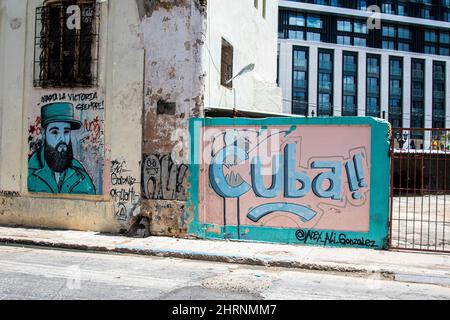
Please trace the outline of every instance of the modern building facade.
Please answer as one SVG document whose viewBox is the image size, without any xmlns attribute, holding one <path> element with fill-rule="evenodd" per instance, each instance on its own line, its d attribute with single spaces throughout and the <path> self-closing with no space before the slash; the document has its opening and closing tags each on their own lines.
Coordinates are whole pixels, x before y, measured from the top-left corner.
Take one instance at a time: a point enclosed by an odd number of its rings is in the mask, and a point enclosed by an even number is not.
<svg viewBox="0 0 450 320">
<path fill-rule="evenodd" d="M 298 0 L 294 1 L 279 1 L 279 67 L 278 80 L 283 92 L 283 112 L 308 116 L 372 116 L 386 119 L 396 128 L 450 128 L 450 0 L 399 1 L 387 0 L 360 1 L 334 0 Z"/>
</svg>

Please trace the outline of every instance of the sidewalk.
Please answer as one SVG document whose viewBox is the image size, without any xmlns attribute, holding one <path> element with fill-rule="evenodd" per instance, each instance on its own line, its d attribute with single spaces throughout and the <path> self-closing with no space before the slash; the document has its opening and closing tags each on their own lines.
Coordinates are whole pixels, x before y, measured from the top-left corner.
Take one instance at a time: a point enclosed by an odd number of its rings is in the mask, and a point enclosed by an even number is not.
<svg viewBox="0 0 450 320">
<path fill-rule="evenodd" d="M 168 257 L 234 263 L 323 271 L 368 274 L 376 273 L 393 280 L 436 284 L 450 286 L 450 255 L 430 253 L 380 251 L 361 249 L 346 249 L 245 242 L 202 240 L 180 239 L 163 237 L 133 238 L 89 232 L 48 230 L 0 227 L 0 243 L 47 246 L 56 248 L 138 254 L 162 257 Z"/>
</svg>

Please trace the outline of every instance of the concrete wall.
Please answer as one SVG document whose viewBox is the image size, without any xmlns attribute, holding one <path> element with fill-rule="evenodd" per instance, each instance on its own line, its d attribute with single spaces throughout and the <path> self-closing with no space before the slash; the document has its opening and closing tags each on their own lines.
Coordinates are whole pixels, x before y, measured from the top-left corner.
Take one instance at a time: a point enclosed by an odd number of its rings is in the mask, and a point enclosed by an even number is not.
<svg viewBox="0 0 450 320">
<path fill-rule="evenodd" d="M 150 218 L 151 234 L 176 235 L 185 232 L 186 225 L 183 214 L 187 199 L 189 152 L 188 119 L 201 116 L 203 111 L 205 83 L 204 56 L 204 48 L 206 25 L 206 8 L 201 1 L 181 0 L 183 1 L 155 1 L 144 12 L 141 28 L 146 52 L 144 111 L 142 185 L 143 193 L 142 214 Z"/>
<path fill-rule="evenodd" d="M 33 69 L 36 7 L 42 6 L 43 1 L 37 0 L 20 1 L 4 0 L 1 14 L 0 43 L 2 43 L 0 57 L 1 72 L 0 121 L 0 224 L 117 232 L 129 229 L 133 217 L 139 214 L 141 159 L 144 49 L 139 31 L 140 22 L 138 8 L 134 0 L 108 1 L 99 2 L 101 7 L 99 46 L 98 85 L 86 88 L 38 88 L 33 86 Z M 42 139 L 42 129 L 39 117 L 43 106 L 50 102 L 71 102 L 74 106 L 76 120 L 82 120 L 82 129 L 71 133 L 75 157 L 83 166 L 95 185 L 96 193 L 91 195 L 45 192 L 36 192 L 30 185 L 29 160 Z"/>
<path fill-rule="evenodd" d="M 150 218 L 150 230 L 152 234 L 163 235 L 185 235 L 191 215 L 186 211 L 186 205 L 189 198 L 188 190 L 190 141 L 188 133 L 188 119 L 204 116 L 204 108 L 215 107 L 233 107 L 233 91 L 220 85 L 221 42 L 223 38 L 232 44 L 234 49 L 234 74 L 250 63 L 255 63 L 256 67 L 254 71 L 235 80 L 233 85 L 236 90 L 236 99 L 238 108 L 262 111 L 281 112 L 281 90 L 276 86 L 277 30 L 277 6 L 275 1 L 268 1 L 266 18 L 262 18 L 262 9 L 256 10 L 251 1 L 222 1 L 218 0 L 204 1 L 156 1 L 145 9 L 142 27 L 146 51 L 146 64 L 142 183 L 144 199 L 142 214 Z M 162 25 L 162 32 L 158 37 L 154 37 L 154 30 L 161 30 Z M 165 45 L 160 45 L 163 38 Z"/>
<path fill-rule="evenodd" d="M 42 6 L 44 0 L 30 0 L 24 1 L 2 0 L 0 20 L 0 71 L 0 102 L 0 224 L 35 226 L 100 231 L 132 231 L 138 221 L 149 222 L 152 234 L 171 235 L 186 235 L 189 215 L 185 210 L 188 199 L 190 139 L 188 130 L 189 119 L 204 116 L 204 106 L 232 107 L 232 92 L 220 86 L 220 78 L 213 65 L 220 64 L 222 36 L 231 42 L 235 50 L 234 71 L 238 71 L 251 61 L 256 64 L 255 70 L 234 82 L 238 104 L 246 109 L 279 112 L 281 105 L 281 90 L 276 86 L 277 6 L 275 1 L 267 1 L 267 15 L 263 19 L 261 5 L 257 11 L 252 2 L 211 0 L 112 0 L 96 1 L 101 6 L 98 85 L 85 88 L 38 88 L 33 86 L 33 71 L 36 7 Z M 35 181 L 29 182 L 35 171 L 31 163 L 43 141 L 41 112 L 43 107 L 52 102 L 66 102 L 74 104 L 75 120 L 81 121 L 81 128 L 72 130 L 71 137 L 75 156 L 92 184 L 77 192 L 44 192 Z M 225 96 L 226 104 L 218 103 Z"/>
<path fill-rule="evenodd" d="M 262 241 L 301 244 L 382 249 L 387 248 L 390 185 L 389 128 L 388 122 L 364 117 L 336 117 L 332 118 L 271 118 L 259 120 L 214 118 L 206 119 L 192 119 L 191 128 L 194 150 L 191 161 L 191 186 L 192 200 L 189 210 L 193 212 L 193 219 L 189 223 L 189 233 L 204 238 Z"/>
<path fill-rule="evenodd" d="M 206 81 L 207 89 L 205 93 L 205 107 L 234 108 L 234 91 L 221 85 L 220 78 L 222 37 L 233 46 L 234 52 L 233 71 L 236 75 L 242 68 L 251 63 L 255 64 L 255 70 L 232 81 L 236 96 L 236 108 L 241 109 L 274 112 L 281 112 L 281 90 L 276 86 L 277 64 L 277 51 L 278 5 L 277 1 L 266 1 L 266 15 L 264 19 L 262 9 L 262 1 L 259 1 L 258 10 L 254 6 L 254 1 L 230 0 L 226 1 L 220 0 L 208 0 L 208 27 L 206 33 L 206 66 L 207 74 Z"/>
</svg>

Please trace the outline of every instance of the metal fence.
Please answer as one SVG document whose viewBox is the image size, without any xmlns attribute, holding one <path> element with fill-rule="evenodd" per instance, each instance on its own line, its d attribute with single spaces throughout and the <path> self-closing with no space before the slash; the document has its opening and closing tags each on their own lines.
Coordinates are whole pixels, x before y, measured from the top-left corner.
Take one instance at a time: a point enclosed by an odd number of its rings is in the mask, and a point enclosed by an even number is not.
<svg viewBox="0 0 450 320">
<path fill-rule="evenodd" d="M 450 198 L 450 177 L 446 174 L 450 172 L 450 133 L 450 129 L 393 129 L 391 141 L 391 159 L 392 163 L 391 176 L 391 198 L 390 231 L 389 243 L 391 249 L 397 249 L 442 252 L 450 252 L 450 206 L 446 206 Z"/>
</svg>

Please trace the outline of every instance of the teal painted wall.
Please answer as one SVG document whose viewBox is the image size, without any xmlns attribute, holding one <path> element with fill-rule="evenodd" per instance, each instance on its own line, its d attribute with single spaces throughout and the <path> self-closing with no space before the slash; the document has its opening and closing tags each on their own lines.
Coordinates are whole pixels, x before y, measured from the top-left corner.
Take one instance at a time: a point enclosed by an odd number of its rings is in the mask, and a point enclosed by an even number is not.
<svg viewBox="0 0 450 320">
<path fill-rule="evenodd" d="M 323 246 L 387 249 L 390 183 L 389 124 L 383 120 L 367 117 L 341 117 L 337 118 L 270 118 L 264 119 L 224 118 L 190 119 L 191 147 L 188 205 L 185 213 L 188 223 L 188 233 L 206 239 L 224 239 Z M 266 132 L 275 132 L 280 129 L 279 139 L 283 144 L 279 150 L 272 150 L 273 155 L 280 157 L 280 168 L 284 168 L 284 183 L 275 183 L 276 177 L 283 179 L 281 171 L 276 171 L 277 165 L 272 165 L 273 177 L 264 177 L 264 183 L 257 179 L 256 166 L 247 165 L 248 171 L 242 163 L 239 180 L 223 176 L 230 167 L 219 164 L 214 167 L 210 162 L 222 154 L 215 149 L 215 144 L 221 145 L 221 139 L 213 139 L 223 134 L 224 148 L 234 135 L 247 135 L 254 131 L 255 136 L 261 136 Z M 312 187 L 304 197 L 290 198 L 286 182 L 303 169 L 289 167 L 286 150 L 288 144 L 300 146 L 295 161 L 300 164 L 302 155 L 309 154 L 310 168 L 303 172 L 310 177 Z M 343 155 L 347 155 L 335 169 L 343 172 L 327 180 L 334 168 L 320 169 L 320 164 L 328 163 L 325 151 L 341 149 Z M 322 201 L 337 213 L 335 217 L 318 205 L 317 201 Z M 252 154 L 237 140 L 234 151 L 240 150 L 247 154 Z M 256 208 L 261 213 L 259 217 L 251 219 L 251 211 Z M 356 161 L 357 157 L 367 159 L 363 169 Z M 333 189 L 334 182 L 336 200 L 324 191 Z M 271 204 L 278 205 L 281 211 L 270 209 Z M 366 180 L 359 179 L 362 172 L 366 175 Z M 247 163 L 254 161 L 254 157 L 249 156 Z M 238 190 L 240 185 L 242 192 L 230 195 Z M 314 151 L 320 155 L 316 160 Z M 337 152 L 329 154 L 335 158 Z M 353 150 L 353 142 L 358 150 Z M 329 182 L 320 183 L 323 179 Z M 314 168 L 314 162 L 319 168 Z"/>
</svg>

